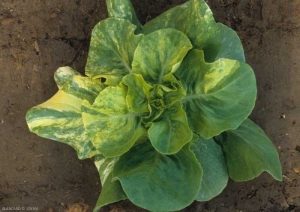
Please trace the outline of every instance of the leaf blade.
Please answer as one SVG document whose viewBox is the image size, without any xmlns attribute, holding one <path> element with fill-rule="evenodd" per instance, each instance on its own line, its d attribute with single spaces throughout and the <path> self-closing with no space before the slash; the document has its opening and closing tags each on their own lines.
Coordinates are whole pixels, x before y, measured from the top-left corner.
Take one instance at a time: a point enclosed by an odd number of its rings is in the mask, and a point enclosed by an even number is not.
<svg viewBox="0 0 300 212">
<path fill-rule="evenodd" d="M 163 29 L 154 32 L 144 37 L 138 45 L 134 54 L 132 65 L 132 73 L 134 73 L 142 75 L 146 82 L 152 84 L 161 84 L 164 76 L 169 73 L 174 72 L 183 59 L 186 54 L 188 50 L 192 48 L 191 44 L 188 38 L 182 33 L 176 30 L 172 29 Z"/>
<path fill-rule="evenodd" d="M 80 107 L 83 101 L 88 101 L 92 102 L 105 86 L 97 81 L 91 80 L 90 78 L 81 76 L 78 72 L 67 68 L 57 70 L 60 72 L 55 76 L 69 76 L 70 71 L 76 73 L 68 80 L 59 80 L 64 78 L 58 78 L 60 89 L 51 99 L 41 104 L 30 109 L 26 115 L 26 120 L 30 131 L 35 133 L 39 136 L 71 145 L 77 152 L 79 159 L 89 158 L 96 154 L 97 152 L 93 145 L 86 134 L 83 126 Z M 61 73 L 65 70 L 65 74 Z"/>
<path fill-rule="evenodd" d="M 205 53 L 205 60 L 208 62 L 212 62 L 217 60 L 221 58 L 224 58 L 236 60 L 243 62 L 245 62 L 245 58 L 243 46 L 239 37 L 235 31 L 225 25 L 221 23 L 217 23 L 207 42 L 207 43 L 203 49 Z"/>
<path fill-rule="evenodd" d="M 95 212 L 101 209 L 102 207 L 111 203 L 118 202 L 118 201 L 127 199 L 127 197 L 123 190 L 119 181 L 113 181 L 113 170 L 115 165 L 119 159 L 120 158 L 106 158 L 100 155 L 99 155 L 95 157 L 95 165 L 97 168 L 101 181 L 102 187 L 101 192 L 94 209 Z"/>
<path fill-rule="evenodd" d="M 173 28 L 181 31 L 188 36 L 192 43 L 194 48 L 205 51 L 205 61 L 212 62 L 220 58 L 225 58 L 245 61 L 244 51 L 240 40 L 236 33 L 230 28 L 215 22 L 213 15 L 209 7 L 204 1 L 196 0 L 190 0 L 183 4 L 169 10 L 145 24 L 142 30 L 146 35 L 154 31 L 166 28 Z"/>
<path fill-rule="evenodd" d="M 222 132 L 231 129 L 236 129 L 249 115 L 254 107 L 256 96 L 256 81 L 254 73 L 250 66 L 242 62 L 223 58 L 213 63 L 205 63 L 204 58 L 203 51 L 195 50 L 190 51 L 181 65 L 175 73 L 175 76 L 180 79 L 183 86 L 187 93 L 182 101 L 184 105 L 186 114 L 187 114 L 191 129 L 203 137 L 207 139 L 220 134 Z"/>
<path fill-rule="evenodd" d="M 73 76 L 81 76 L 81 74 L 70 67 L 66 66 L 67 67 L 61 67 L 56 71 L 54 75 L 54 79 L 58 87 L 58 88 L 62 88 L 64 84 L 69 82 L 69 81 L 73 79 Z"/>
<path fill-rule="evenodd" d="M 90 47 L 86 67 L 86 74 L 93 78 L 98 78 L 102 77 L 106 78 L 108 83 L 111 82 L 113 83 L 108 85 L 116 85 L 120 82 L 122 77 L 127 74 L 131 72 L 131 64 L 133 57 L 134 52 L 140 40 L 142 39 L 143 35 L 135 35 L 134 32 L 136 27 L 128 21 L 123 19 L 113 18 L 107 18 L 96 25 L 93 30 L 92 34 Z"/>
<path fill-rule="evenodd" d="M 198 179 L 202 177 L 202 172 L 201 167 L 187 145 L 181 151 L 176 154 L 167 156 L 159 154 L 152 146 L 149 142 L 134 147 L 127 153 L 120 158 L 119 162 L 116 166 L 114 174 L 116 179 L 120 180 L 123 189 L 130 200 L 135 204 L 151 211 L 173 211 L 181 209 L 189 205 L 193 201 L 199 190 L 200 182 Z"/>
<path fill-rule="evenodd" d="M 127 106 L 128 104 L 128 109 L 132 111 L 141 113 L 142 112 L 147 112 L 149 111 L 148 107 L 148 103 L 149 93 L 152 86 L 148 85 L 144 80 L 142 76 L 137 74 L 127 74 L 129 75 L 124 76 L 122 80 L 123 83 L 128 87 L 128 91 L 126 96 Z"/>
<path fill-rule="evenodd" d="M 125 97 L 126 97 L 124 88 L 120 86 L 115 87 L 113 86 L 109 86 L 100 93 L 93 105 L 84 100 L 82 107 L 82 116 L 84 125 L 90 139 L 99 152 L 105 156 L 110 158 L 119 156 L 128 151 L 142 134 L 144 134 L 144 129 L 141 123 L 140 113 L 129 112 L 127 106 Z"/>
<path fill-rule="evenodd" d="M 249 119 L 246 119 L 238 129 L 226 132 L 218 137 L 223 149 L 227 163 L 228 170 L 230 178 L 238 182 L 250 180 L 260 175 L 264 171 L 268 172 L 271 175 L 277 180 L 282 181 L 282 174 L 280 162 L 277 150 L 261 128 L 259 127 Z"/>
<path fill-rule="evenodd" d="M 136 32 L 139 33 L 141 29 L 141 25 L 137 17 L 134 9 L 130 1 L 131 0 L 106 0 L 107 9 L 108 13 L 108 16 L 111 17 L 119 18 L 127 20 L 133 24 L 137 26 Z"/>
<path fill-rule="evenodd" d="M 212 139 L 207 140 L 199 138 L 191 144 L 191 149 L 194 153 L 200 164 L 203 170 L 203 178 L 202 178 L 200 190 L 196 198 L 197 201 L 208 201 L 221 193 L 226 186 L 228 181 L 228 176 L 227 167 L 223 153 L 221 147 Z"/>
<path fill-rule="evenodd" d="M 177 103 L 172 106 L 164 111 L 161 115 L 158 120 L 153 121 L 148 131 L 148 135 L 151 142 L 153 146 L 156 150 L 162 154 L 174 154 L 181 150 L 180 149 L 192 139 L 193 134 L 188 125 L 187 118 L 181 104 Z"/>
</svg>

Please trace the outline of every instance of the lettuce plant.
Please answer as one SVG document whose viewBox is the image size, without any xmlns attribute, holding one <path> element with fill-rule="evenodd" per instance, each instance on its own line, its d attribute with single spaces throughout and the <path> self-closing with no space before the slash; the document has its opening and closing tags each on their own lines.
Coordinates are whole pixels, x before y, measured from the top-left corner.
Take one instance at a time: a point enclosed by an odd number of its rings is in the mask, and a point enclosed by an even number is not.
<svg viewBox="0 0 300 212">
<path fill-rule="evenodd" d="M 239 182 L 253 179 L 266 170 L 277 180 L 281 180 L 282 176 L 278 153 L 264 132 L 248 118 L 254 106 L 257 92 L 255 76 L 250 66 L 246 64 L 242 45 L 236 33 L 228 27 L 215 22 L 211 11 L 203 0 L 191 0 L 164 13 L 144 25 L 140 24 L 129 0 L 107 0 L 109 18 L 98 23 L 93 30 L 89 52 L 84 76 L 69 67 L 62 67 L 57 70 L 54 77 L 59 89 L 51 99 L 30 109 L 26 116 L 29 129 L 40 136 L 68 144 L 75 148 L 80 159 L 93 158 L 101 179 L 102 189 L 95 211 L 108 204 L 121 200 L 128 199 L 138 206 L 153 211 L 173 211 L 182 209 L 195 201 L 207 201 L 218 195 L 225 187 L 229 178 Z"/>
</svg>

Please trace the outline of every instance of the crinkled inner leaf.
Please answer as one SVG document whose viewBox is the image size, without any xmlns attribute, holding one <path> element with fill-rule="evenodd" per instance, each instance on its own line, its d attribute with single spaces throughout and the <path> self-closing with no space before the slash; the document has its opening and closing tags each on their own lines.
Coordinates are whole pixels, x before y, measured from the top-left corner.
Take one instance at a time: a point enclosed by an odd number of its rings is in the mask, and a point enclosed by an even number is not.
<svg viewBox="0 0 300 212">
<path fill-rule="evenodd" d="M 145 142 L 135 146 L 128 152 L 121 156 L 115 167 L 114 174 L 116 179 L 120 180 L 123 189 L 127 196 L 134 204 L 151 211 L 174 211 L 182 209 L 192 203 L 199 191 L 202 174 L 202 169 L 195 156 L 190 150 L 188 145 L 182 148 L 177 154 L 169 155 L 162 155 L 155 150 L 149 142 Z"/>
<path fill-rule="evenodd" d="M 122 86 L 109 86 L 101 92 L 92 105 L 86 101 L 83 102 L 82 107 L 82 117 L 85 128 L 94 146 L 106 157 L 114 157 L 122 155 L 130 149 L 138 138 L 144 133 L 144 129 L 141 123 L 141 117 L 144 113 L 135 113 L 129 111 L 126 102 L 126 92 Z"/>
<path fill-rule="evenodd" d="M 226 186 L 228 181 L 228 176 L 227 167 L 223 153 L 222 148 L 212 139 L 206 140 L 202 138 L 196 138 L 198 139 L 191 144 L 191 149 L 200 163 L 203 170 L 203 178 L 202 178 L 200 190 L 196 198 L 197 201 L 208 201 L 221 193 Z"/>
<path fill-rule="evenodd" d="M 98 81 L 91 80 L 90 78 L 82 76 L 77 72 L 68 67 L 64 67 L 63 69 L 58 69 L 59 73 L 56 73 L 56 80 L 59 84 L 60 90 L 49 100 L 41 104 L 30 109 L 26 115 L 26 120 L 30 130 L 40 136 L 46 138 L 62 142 L 72 146 L 77 151 L 79 159 L 89 158 L 98 153 L 85 132 L 82 120 L 80 107 L 81 108 L 82 101 L 86 101 L 93 102 L 96 97 L 102 90 L 105 86 Z M 69 76 L 71 78 L 67 80 L 65 76 Z"/>
<path fill-rule="evenodd" d="M 141 29 L 141 25 L 137 17 L 133 7 L 130 1 L 131 0 L 106 0 L 107 9 L 109 17 L 112 17 L 119 18 L 127 20 L 133 24 L 137 26 L 136 33 L 139 33 Z"/>
<path fill-rule="evenodd" d="M 186 93 L 182 86 L 181 82 L 176 79 L 171 72 L 163 77 L 163 86 L 162 86 L 164 91 L 163 98 L 166 106 L 168 107 L 175 103 L 176 102 L 182 100 L 182 99 L 186 94 Z"/>
<path fill-rule="evenodd" d="M 88 57 L 86 67 L 86 74 L 94 78 L 98 78 L 102 77 L 106 79 L 108 85 L 116 85 L 120 82 L 122 77 L 127 74 L 131 72 L 131 65 L 134 53 L 137 46 L 143 35 L 135 35 L 134 33 L 136 26 L 124 19 L 112 18 L 108 18 L 98 23 L 94 28 L 92 34 Z"/>
<path fill-rule="evenodd" d="M 101 180 L 102 187 L 101 192 L 93 212 L 97 212 L 102 207 L 108 204 L 127 199 L 127 197 L 122 188 L 120 182 L 115 180 L 114 182 L 112 179 L 113 177 L 112 173 L 115 165 L 119 159 L 119 157 L 113 158 L 106 158 L 100 155 L 98 155 L 95 159 L 95 164 L 98 170 Z"/>
<path fill-rule="evenodd" d="M 177 103 L 168 108 L 164 111 L 158 119 L 152 122 L 148 131 L 149 138 L 154 148 L 159 152 L 163 154 L 172 154 L 176 153 L 186 144 L 192 139 L 193 133 L 189 128 L 186 115 L 182 108 L 182 103 Z"/>
<path fill-rule="evenodd" d="M 174 75 L 182 81 L 181 82 L 187 94 L 182 101 L 189 121 L 190 127 L 193 131 L 205 138 L 210 138 L 219 134 L 224 131 L 231 129 L 236 129 L 250 114 L 254 106 L 256 98 L 256 81 L 253 71 L 249 65 L 235 60 L 224 59 L 220 59 L 213 63 L 205 63 L 204 58 L 203 51 L 193 49 L 188 54 Z"/>
<path fill-rule="evenodd" d="M 211 11 L 207 4 L 202 0 L 191 0 L 183 4 L 169 10 L 145 24 L 142 30 L 144 34 L 148 34 L 156 30 L 168 28 L 173 28 L 181 31 L 188 36 L 195 48 L 205 51 L 205 61 L 212 62 L 220 58 L 225 58 L 243 61 L 245 60 L 243 48 L 239 38 L 233 30 L 221 24 L 217 24 L 214 19 Z"/>
<path fill-rule="evenodd" d="M 148 104 L 149 92 L 152 87 L 146 83 L 141 75 L 135 74 L 129 74 L 124 77 L 123 77 L 122 81 L 128 88 L 126 99 L 128 107 L 129 110 L 132 111 L 140 113 L 141 112 L 149 112 Z"/>
<path fill-rule="evenodd" d="M 174 72 L 192 46 L 188 38 L 181 32 L 174 29 L 163 29 L 154 32 L 144 37 L 138 45 L 136 50 L 134 56 L 132 64 L 132 72 L 137 74 L 141 74 L 147 83 L 154 84 L 161 84 L 164 76 L 169 73 Z"/>
<path fill-rule="evenodd" d="M 264 171 L 270 173 L 275 179 L 281 181 L 282 179 L 282 173 L 281 166 L 277 150 L 261 128 L 254 123 L 250 119 L 246 119 L 236 130 L 232 130 L 225 132 L 220 136 L 216 137 L 222 146 L 225 156 L 227 164 L 229 175 L 231 179 L 238 182 L 243 181 L 251 180 L 256 177 L 260 175 Z"/>
</svg>

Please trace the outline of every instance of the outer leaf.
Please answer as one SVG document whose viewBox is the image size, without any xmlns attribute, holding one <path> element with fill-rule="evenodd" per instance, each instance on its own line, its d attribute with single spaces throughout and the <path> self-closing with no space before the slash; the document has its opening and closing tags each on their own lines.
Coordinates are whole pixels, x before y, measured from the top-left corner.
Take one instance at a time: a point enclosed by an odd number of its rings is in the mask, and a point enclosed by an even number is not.
<svg viewBox="0 0 300 212">
<path fill-rule="evenodd" d="M 116 164 L 114 172 L 116 179 L 120 180 L 122 186 L 127 196 L 134 204 L 151 211 L 175 211 L 183 208 L 191 204 L 199 191 L 200 185 L 200 180 L 202 176 L 202 170 L 194 155 L 190 150 L 188 146 L 183 147 L 177 154 L 169 155 L 161 155 L 152 147 L 150 143 L 142 143 L 142 144 L 135 146 L 127 153 L 120 157 L 118 164 Z"/>
<path fill-rule="evenodd" d="M 150 33 L 156 30 L 167 28 L 173 28 L 181 31 L 189 37 L 193 45 L 198 47 L 202 49 L 210 36 L 210 28 L 216 24 L 214 20 L 212 12 L 206 3 L 202 0 L 191 0 L 183 4 L 173 8 L 167 11 L 156 18 L 152 20 L 145 24 L 142 31 L 146 34 Z"/>
<path fill-rule="evenodd" d="M 112 180 L 112 176 L 113 170 L 115 165 L 119 159 L 118 157 L 116 158 L 106 158 L 100 155 L 95 158 L 95 164 L 98 170 L 101 180 L 102 187 L 101 192 L 93 212 L 97 212 L 102 207 L 108 204 L 116 202 L 122 200 L 127 199 L 127 197 L 123 190 L 119 181 L 114 181 Z"/>
<path fill-rule="evenodd" d="M 201 50 L 204 50 L 206 61 L 211 62 L 223 57 L 226 58 L 244 61 L 245 60 L 242 45 L 236 33 L 231 29 L 221 24 L 215 23 L 212 12 L 204 0 L 191 0 L 187 2 L 171 9 L 145 24 L 143 28 L 143 33 L 147 34 L 159 29 L 172 28 L 179 30 L 186 34 L 191 41 L 194 47 Z"/>
<path fill-rule="evenodd" d="M 223 133 L 218 139 L 223 149 L 227 163 L 228 170 L 230 178 L 236 181 L 244 181 L 251 180 L 259 175 L 264 171 L 266 171 L 272 175 L 276 180 L 282 180 L 282 172 L 278 154 L 276 149 L 271 142 L 262 129 L 250 120 L 246 119 L 241 125 L 240 127 L 235 130 L 231 130 Z"/>
<path fill-rule="evenodd" d="M 212 139 L 207 140 L 199 138 L 194 142 L 192 143 L 191 148 L 200 163 L 203 170 L 203 177 L 201 183 L 200 191 L 195 199 L 198 201 L 207 201 L 213 198 L 221 193 L 226 186 L 228 181 L 228 177 L 227 166 L 223 155 L 222 148 Z"/>
<path fill-rule="evenodd" d="M 66 67 L 68 66 L 64 67 L 61 67 L 55 72 L 54 77 L 56 83 L 59 89 L 63 87 L 64 84 L 68 83 L 73 80 L 73 76 L 81 76 L 81 74 L 70 67 Z"/>
<path fill-rule="evenodd" d="M 66 67 L 63 69 L 59 69 L 60 74 L 56 74 L 57 82 L 63 82 L 65 78 L 63 77 L 73 72 L 75 73 L 69 80 L 69 82 L 67 79 L 62 87 L 62 83 L 60 83 L 61 89 L 50 99 L 44 103 L 30 109 L 26 115 L 26 120 L 30 130 L 40 136 L 46 138 L 62 142 L 72 146 L 77 151 L 79 159 L 90 158 L 98 152 L 90 141 L 84 129 L 81 114 L 81 104 L 83 100 L 93 102 L 97 95 L 104 87 L 104 85 L 98 82 L 86 77 L 79 76 L 79 73 L 74 72 L 75 71 Z M 61 71 L 67 71 L 64 75 Z"/>
<path fill-rule="evenodd" d="M 191 50 L 175 74 L 181 81 L 183 86 L 187 93 L 186 97 L 182 100 L 192 130 L 205 138 L 210 138 L 219 134 L 224 131 L 231 129 L 236 129 L 250 114 L 254 106 L 256 98 L 256 81 L 252 68 L 246 64 L 235 60 L 221 59 L 213 63 L 205 63 L 204 59 L 203 52 L 198 50 Z"/>
<path fill-rule="evenodd" d="M 203 50 L 205 53 L 205 60 L 209 62 L 212 62 L 217 60 L 221 58 L 226 58 L 240 61 L 245 62 L 245 57 L 243 47 L 239 37 L 236 32 L 225 25 L 221 24 L 222 23 L 217 23 L 212 31 L 208 40 Z"/>
<path fill-rule="evenodd" d="M 133 7 L 130 1 L 131 0 L 106 0 L 106 3 L 109 17 L 112 17 L 119 18 L 127 20 L 137 26 L 137 32 L 140 32 L 141 26 L 141 25 L 137 17 Z"/>
<path fill-rule="evenodd" d="M 143 35 L 134 35 L 134 33 L 136 26 L 132 24 L 128 21 L 123 19 L 112 18 L 108 18 L 98 23 L 93 30 L 92 34 L 90 47 L 86 67 L 86 74 L 91 77 L 96 78 L 102 77 L 107 80 L 107 84 L 112 85 L 117 85 L 120 81 L 123 76 L 131 72 L 131 64 L 133 57 L 134 52 L 140 40 L 142 39 Z"/>
<path fill-rule="evenodd" d="M 126 103 L 125 97 L 126 93 L 124 89 L 120 86 L 117 87 L 109 86 L 100 93 L 93 105 L 90 104 L 85 100 L 82 105 L 82 116 L 85 127 L 92 142 L 97 149 L 106 157 L 116 157 L 121 155 L 128 151 L 139 137 L 144 133 L 144 129 L 141 124 L 141 120 L 140 116 L 144 114 L 129 112 Z"/>
<path fill-rule="evenodd" d="M 132 72 L 134 73 L 141 74 L 145 80 L 147 82 L 151 84 L 161 84 L 164 76 L 167 74 L 175 71 L 185 56 L 188 51 L 192 48 L 192 46 L 189 40 L 183 33 L 173 29 L 162 29 L 154 32 L 144 37 L 139 44 L 135 52 L 134 57 L 132 64 Z"/>
<path fill-rule="evenodd" d="M 164 111 L 158 119 L 152 122 L 151 126 L 148 131 L 149 138 L 154 148 L 159 152 L 163 154 L 173 154 L 177 153 L 180 149 L 192 139 L 193 133 L 189 128 L 185 112 L 184 112 L 180 103 L 177 103 L 172 106 Z"/>
<path fill-rule="evenodd" d="M 152 87 L 146 83 L 141 75 L 135 74 L 130 74 L 125 76 L 124 76 L 122 80 L 123 83 L 128 86 L 128 90 L 126 98 L 127 103 L 128 107 L 129 110 L 140 113 L 141 112 L 149 112 L 148 105 L 149 92 Z"/>
</svg>

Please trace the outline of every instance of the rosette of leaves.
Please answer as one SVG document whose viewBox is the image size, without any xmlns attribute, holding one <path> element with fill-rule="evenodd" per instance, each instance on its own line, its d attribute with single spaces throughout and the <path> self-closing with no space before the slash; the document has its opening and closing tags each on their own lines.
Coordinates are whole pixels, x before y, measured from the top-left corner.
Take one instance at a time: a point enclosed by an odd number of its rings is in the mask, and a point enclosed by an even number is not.
<svg viewBox="0 0 300 212">
<path fill-rule="evenodd" d="M 40 136 L 68 144 L 75 148 L 80 159 L 93 157 L 101 179 L 102 189 L 95 211 L 107 204 L 126 199 L 143 208 L 153 211 L 175 211 L 183 208 L 195 201 L 207 201 L 216 196 L 224 189 L 229 178 L 239 182 L 253 179 L 266 170 L 277 180 L 281 180 L 282 176 L 278 153 L 264 132 L 248 118 L 254 106 L 256 98 L 256 83 L 253 71 L 246 63 L 241 43 L 236 33 L 228 27 L 215 22 L 211 11 L 203 0 L 191 0 L 166 12 L 145 24 L 141 25 L 129 0 L 107 0 L 109 18 L 98 23 L 93 30 L 86 68 L 86 77 L 69 67 L 62 67 L 54 74 L 59 90 L 51 99 L 29 110 L 26 117 L 30 130 Z"/>
</svg>

